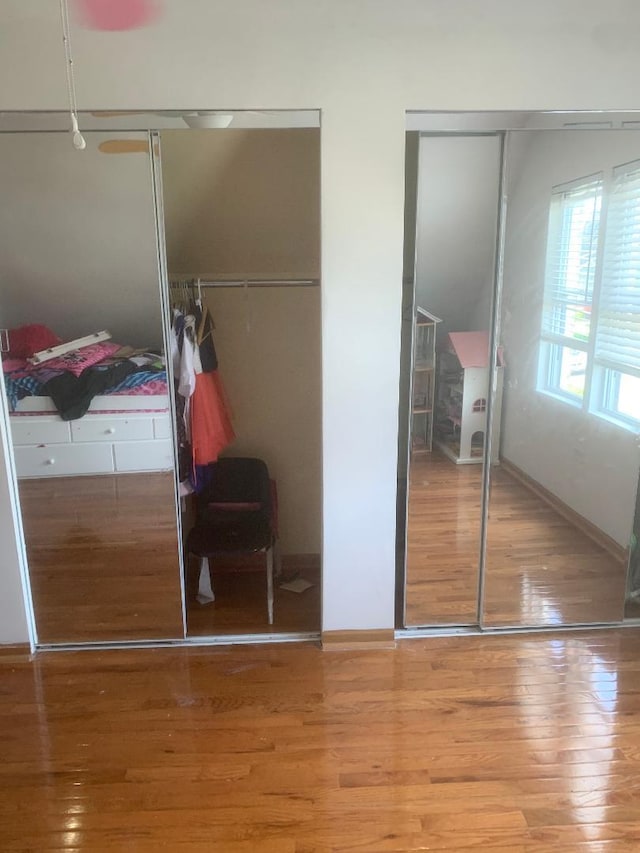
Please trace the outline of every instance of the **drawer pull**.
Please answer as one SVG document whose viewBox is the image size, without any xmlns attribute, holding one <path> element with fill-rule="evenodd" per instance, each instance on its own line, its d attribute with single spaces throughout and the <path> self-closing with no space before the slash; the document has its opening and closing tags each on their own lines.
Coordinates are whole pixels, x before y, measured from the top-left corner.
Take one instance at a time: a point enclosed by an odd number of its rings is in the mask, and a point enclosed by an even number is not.
<svg viewBox="0 0 640 853">
<path fill-rule="evenodd" d="M 46 463 L 47 465 L 51 465 L 55 464 L 55 458 L 50 458 L 46 460 Z"/>
<path fill-rule="evenodd" d="M 115 434 L 116 430 L 114 427 L 111 427 L 106 430 L 106 434 Z"/>
</svg>

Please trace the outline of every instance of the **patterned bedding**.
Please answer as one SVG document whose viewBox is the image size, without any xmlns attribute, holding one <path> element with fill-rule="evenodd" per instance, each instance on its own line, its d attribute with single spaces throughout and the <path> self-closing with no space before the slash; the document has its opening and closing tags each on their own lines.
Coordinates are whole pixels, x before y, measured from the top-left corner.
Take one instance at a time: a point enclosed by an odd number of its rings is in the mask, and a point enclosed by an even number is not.
<svg viewBox="0 0 640 853">
<path fill-rule="evenodd" d="M 85 414 L 96 395 L 143 396 L 167 394 L 167 376 L 161 356 L 118 358 L 110 354 L 100 361 L 94 362 L 79 373 L 77 368 L 66 370 L 57 365 L 53 367 L 48 363 L 36 366 L 14 359 L 3 361 L 5 386 L 10 410 L 15 411 L 20 400 L 28 396 L 52 398 L 61 417 L 65 420 L 77 419 Z"/>
</svg>

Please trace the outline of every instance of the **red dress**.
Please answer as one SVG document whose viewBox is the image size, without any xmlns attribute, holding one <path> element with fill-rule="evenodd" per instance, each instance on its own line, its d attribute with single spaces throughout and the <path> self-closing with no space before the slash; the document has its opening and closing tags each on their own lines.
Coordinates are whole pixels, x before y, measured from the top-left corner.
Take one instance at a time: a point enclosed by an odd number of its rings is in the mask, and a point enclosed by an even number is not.
<svg viewBox="0 0 640 853">
<path fill-rule="evenodd" d="M 207 465 L 216 461 L 221 451 L 233 441 L 235 436 L 232 426 L 222 381 L 217 371 L 203 373 L 196 373 L 196 388 L 190 399 L 191 427 L 191 438 L 194 466 Z"/>
</svg>

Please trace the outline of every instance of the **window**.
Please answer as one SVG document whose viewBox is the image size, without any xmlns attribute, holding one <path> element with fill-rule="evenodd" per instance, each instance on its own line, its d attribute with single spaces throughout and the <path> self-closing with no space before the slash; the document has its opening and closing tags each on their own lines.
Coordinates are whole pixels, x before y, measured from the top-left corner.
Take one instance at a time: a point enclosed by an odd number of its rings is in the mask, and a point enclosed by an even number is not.
<svg viewBox="0 0 640 853">
<path fill-rule="evenodd" d="M 587 410 L 634 428 L 640 427 L 640 160 L 614 168 L 608 175 L 600 174 L 554 188 L 550 206 L 540 353 L 539 388 Z"/>
<path fill-rule="evenodd" d="M 601 174 L 554 189 L 550 209 L 542 328 L 543 388 L 580 402 L 584 395 L 596 266 L 603 181 Z"/>
<path fill-rule="evenodd" d="M 486 398 L 480 398 L 475 400 L 472 406 L 472 411 L 475 413 L 481 413 L 486 411 Z"/>
</svg>

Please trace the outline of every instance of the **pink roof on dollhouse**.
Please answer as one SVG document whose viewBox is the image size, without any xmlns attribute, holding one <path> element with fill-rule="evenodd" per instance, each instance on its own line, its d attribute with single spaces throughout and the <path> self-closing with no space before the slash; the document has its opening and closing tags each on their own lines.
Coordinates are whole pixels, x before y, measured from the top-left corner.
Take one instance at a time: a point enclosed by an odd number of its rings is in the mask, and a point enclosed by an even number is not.
<svg viewBox="0 0 640 853">
<path fill-rule="evenodd" d="M 470 332 L 452 332 L 448 334 L 448 348 L 452 349 L 463 368 L 478 367 L 487 367 L 489 363 L 489 333 L 485 331 L 472 331 Z M 501 346 L 498 351 L 498 364 L 503 367 L 503 355 Z"/>
</svg>

